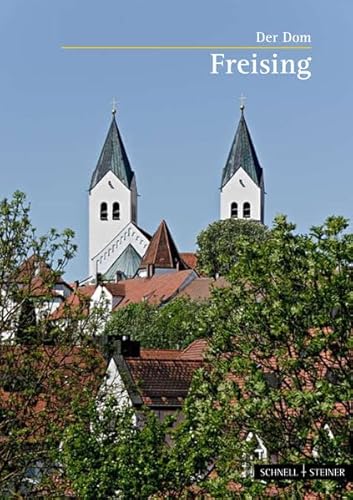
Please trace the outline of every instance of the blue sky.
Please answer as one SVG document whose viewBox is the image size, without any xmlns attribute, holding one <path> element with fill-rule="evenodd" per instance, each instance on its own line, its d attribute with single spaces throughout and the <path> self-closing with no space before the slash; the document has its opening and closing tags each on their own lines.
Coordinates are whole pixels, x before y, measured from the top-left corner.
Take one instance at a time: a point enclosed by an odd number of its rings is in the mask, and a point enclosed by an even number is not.
<svg viewBox="0 0 353 500">
<path fill-rule="evenodd" d="M 0 160 L 2 175 L 0 197 L 9 196 L 17 189 L 26 192 L 31 203 L 33 221 L 41 234 L 51 227 L 75 229 L 79 253 L 68 269 L 68 279 L 83 278 L 87 273 L 87 207 L 89 182 L 109 126 L 112 97 L 118 100 L 118 123 L 137 179 L 139 194 L 139 225 L 151 233 L 163 217 L 167 220 L 180 250 L 194 250 L 196 234 L 219 215 L 219 189 L 221 174 L 239 118 L 239 95 L 246 94 L 246 116 L 265 175 L 266 191 L 266 221 L 269 225 L 276 213 L 286 213 L 302 232 L 334 213 L 352 218 L 352 118 L 353 114 L 351 53 L 353 25 L 353 1 L 299 0 L 295 2 L 248 0 L 192 0 L 167 1 L 74 0 L 2 0 L 0 22 L 1 77 L 0 82 Z M 312 37 L 312 78 L 303 82 L 292 76 L 210 75 L 210 51 L 168 52 L 71 52 L 60 49 L 65 44 L 111 45 L 254 45 L 256 31 L 271 33 L 309 33 Z M 227 56 L 240 57 L 239 53 L 228 51 Z M 252 53 L 243 51 L 241 57 L 249 57 Z"/>
</svg>

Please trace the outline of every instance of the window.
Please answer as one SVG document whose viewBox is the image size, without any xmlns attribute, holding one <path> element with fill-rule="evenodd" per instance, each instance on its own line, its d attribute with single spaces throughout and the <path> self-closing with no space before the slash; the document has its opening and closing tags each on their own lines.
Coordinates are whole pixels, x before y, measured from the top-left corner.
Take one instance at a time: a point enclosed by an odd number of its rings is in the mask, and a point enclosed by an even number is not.
<svg viewBox="0 0 353 500">
<path fill-rule="evenodd" d="M 102 202 L 100 208 L 100 219 L 103 220 L 108 220 L 108 207 L 106 202 Z"/>
<path fill-rule="evenodd" d="M 237 218 L 238 216 L 238 206 L 236 202 L 232 202 L 231 205 L 231 218 Z"/>
<path fill-rule="evenodd" d="M 112 212 L 113 220 L 120 220 L 120 204 L 118 202 L 114 202 Z"/>
<path fill-rule="evenodd" d="M 244 202 L 243 207 L 243 218 L 250 218 L 251 216 L 251 207 L 249 202 Z"/>
</svg>

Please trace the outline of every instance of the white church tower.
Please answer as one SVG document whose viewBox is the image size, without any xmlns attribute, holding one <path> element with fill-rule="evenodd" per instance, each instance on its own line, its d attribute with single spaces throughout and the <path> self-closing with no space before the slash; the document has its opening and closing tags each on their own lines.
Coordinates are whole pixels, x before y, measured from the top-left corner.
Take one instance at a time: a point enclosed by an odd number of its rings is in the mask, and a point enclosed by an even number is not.
<svg viewBox="0 0 353 500">
<path fill-rule="evenodd" d="M 89 194 L 89 274 L 92 279 L 96 277 L 98 273 L 102 275 L 108 273 L 107 279 L 114 279 L 113 273 L 123 272 L 127 278 L 137 269 L 149 243 L 149 237 L 137 227 L 137 189 L 135 175 L 131 167 L 115 118 L 116 111 L 113 107 L 110 127 L 90 183 Z"/>
<path fill-rule="evenodd" d="M 220 218 L 225 219 L 229 218 L 250 219 L 264 222 L 264 180 L 263 171 L 258 160 L 256 153 L 244 116 L 244 105 L 242 102 L 240 120 L 222 176 L 220 202 Z"/>
</svg>

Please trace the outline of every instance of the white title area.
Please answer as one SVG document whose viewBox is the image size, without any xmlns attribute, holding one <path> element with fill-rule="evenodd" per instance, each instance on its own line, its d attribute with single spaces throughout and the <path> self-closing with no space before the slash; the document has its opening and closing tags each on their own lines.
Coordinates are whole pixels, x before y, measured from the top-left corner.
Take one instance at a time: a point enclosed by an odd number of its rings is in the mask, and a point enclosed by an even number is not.
<svg viewBox="0 0 353 500">
<path fill-rule="evenodd" d="M 288 52 L 296 52 L 302 54 L 303 51 L 311 50 L 311 42 L 312 38 L 310 34 L 298 34 L 285 31 L 281 33 L 274 33 L 256 32 L 256 45 L 249 47 L 233 47 L 239 50 L 243 49 L 253 51 L 250 57 L 230 57 L 220 52 L 210 54 L 211 58 L 211 69 L 210 73 L 213 75 L 232 75 L 236 74 L 247 75 L 293 75 L 298 79 L 303 81 L 311 79 L 312 73 L 311 68 L 312 60 L 311 56 L 303 58 L 301 55 L 297 57 L 287 57 Z M 262 53 L 266 51 L 266 53 L 260 55 L 255 51 L 257 46 Z M 267 52 L 273 48 L 273 52 L 269 56 Z"/>
</svg>

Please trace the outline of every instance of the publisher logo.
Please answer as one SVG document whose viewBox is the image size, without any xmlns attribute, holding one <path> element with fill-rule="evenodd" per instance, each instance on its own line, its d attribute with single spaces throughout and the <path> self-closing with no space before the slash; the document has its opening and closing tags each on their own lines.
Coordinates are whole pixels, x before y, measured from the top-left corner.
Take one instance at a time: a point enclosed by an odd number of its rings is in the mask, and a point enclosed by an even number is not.
<svg viewBox="0 0 353 500">
<path fill-rule="evenodd" d="M 333 465 L 303 464 L 299 465 L 289 464 L 263 465 L 257 464 L 254 467 L 254 478 L 257 479 L 272 481 L 289 480 L 324 480 L 351 481 L 353 478 L 353 467 L 350 465 Z"/>
</svg>

